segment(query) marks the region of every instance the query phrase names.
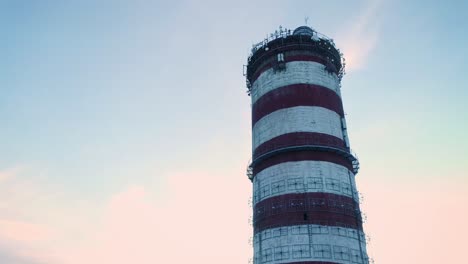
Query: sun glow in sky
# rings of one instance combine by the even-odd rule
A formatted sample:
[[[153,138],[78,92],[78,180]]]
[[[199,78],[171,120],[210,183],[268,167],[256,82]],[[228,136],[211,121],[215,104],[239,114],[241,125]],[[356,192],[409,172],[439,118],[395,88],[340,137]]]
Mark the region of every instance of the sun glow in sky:
[[[304,17],[309,17],[308,24],[333,39],[348,61],[342,89],[351,145],[360,157],[361,169],[356,179],[364,197],[362,208],[367,217],[364,230],[370,237],[368,252],[378,264],[409,263],[459,263],[465,259],[464,239],[468,234],[468,138],[468,81],[466,70],[468,38],[466,13],[468,2],[377,0],[340,1],[213,1],[10,1],[0,1],[0,192],[0,264],[151,263],[246,263],[253,254],[249,240],[253,233],[249,225],[251,185],[244,173],[251,151],[250,99],[247,95],[242,70],[252,45],[281,26],[292,29],[304,23]]]

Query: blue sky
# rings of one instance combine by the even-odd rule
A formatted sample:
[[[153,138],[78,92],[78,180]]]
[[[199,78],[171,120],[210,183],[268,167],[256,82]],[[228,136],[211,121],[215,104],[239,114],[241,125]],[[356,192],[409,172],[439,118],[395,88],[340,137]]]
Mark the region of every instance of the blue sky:
[[[243,243],[236,260],[246,261],[250,254],[247,242],[250,230],[246,223],[249,211],[247,202],[251,186],[243,173],[250,156],[250,104],[242,71],[252,44],[261,40],[280,25],[292,29],[304,23],[304,17],[309,17],[308,25],[333,38],[348,60],[348,73],[343,80],[343,95],[352,146],[361,160],[361,172],[357,177],[367,198],[370,230],[377,239],[370,248],[378,263],[393,263],[384,250],[386,229],[376,223],[386,214],[374,201],[389,201],[374,191],[389,184],[395,188],[412,184],[423,190],[415,196],[424,195],[425,184],[444,186],[445,194],[460,192],[461,199],[466,199],[468,162],[466,153],[468,121],[468,80],[465,73],[468,22],[464,14],[468,7],[465,1],[302,1],[0,1],[0,113],[1,126],[0,134],[0,199],[5,201],[0,207],[0,258],[26,259],[15,263],[74,263],[69,250],[81,241],[84,245],[98,234],[105,237],[105,227],[114,225],[113,218],[106,216],[115,201],[137,208],[131,202],[148,205],[156,216],[162,214],[161,204],[166,202],[176,211],[181,204],[174,197],[184,197],[176,183],[191,182],[209,198],[221,191],[207,180],[238,187],[224,190],[240,213],[228,225],[238,224],[238,243]],[[9,231],[27,226],[47,234],[38,238],[19,237]],[[141,263],[154,263],[155,256],[149,249]],[[112,248],[105,238],[96,248]],[[61,253],[52,252],[56,245],[64,245]],[[413,258],[423,263],[423,250]],[[74,254],[84,256],[95,256],[84,250]],[[135,225],[129,219],[119,229]],[[444,201],[448,204],[461,203],[459,199]],[[460,204],[462,210],[466,219],[467,205]],[[207,256],[200,255],[196,260],[207,261]],[[446,260],[448,249],[439,254]],[[219,258],[226,252],[219,248]],[[103,252],[101,261],[108,260]],[[208,261],[220,261],[213,256]],[[142,233],[141,241],[148,241]]]

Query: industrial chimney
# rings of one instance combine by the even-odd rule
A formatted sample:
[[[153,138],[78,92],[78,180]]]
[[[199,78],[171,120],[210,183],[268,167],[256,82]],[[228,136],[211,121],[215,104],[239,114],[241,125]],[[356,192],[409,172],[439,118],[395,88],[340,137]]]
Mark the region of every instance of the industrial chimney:
[[[292,31],[281,28],[268,36],[265,40],[253,46],[245,72],[248,93],[251,97],[252,109],[252,162],[249,166],[247,174],[253,185],[253,228],[254,264],[273,263],[369,263],[368,259],[357,190],[354,178],[359,168],[359,162],[350,148],[340,89],[345,66],[343,57],[331,39],[306,26],[302,26]]]

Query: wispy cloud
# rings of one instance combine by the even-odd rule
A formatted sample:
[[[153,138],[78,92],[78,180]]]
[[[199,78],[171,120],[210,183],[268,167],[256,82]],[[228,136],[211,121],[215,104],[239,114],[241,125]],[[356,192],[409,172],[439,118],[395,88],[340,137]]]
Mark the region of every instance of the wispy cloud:
[[[339,43],[343,50],[346,60],[346,69],[349,71],[353,71],[361,69],[364,67],[367,60],[376,46],[378,42],[380,31],[379,22],[379,18],[378,16],[383,4],[383,0],[369,0],[358,16],[350,19],[353,19],[346,31],[341,32],[338,37],[340,39]]]
[[[22,168],[18,166],[16,167],[9,168],[2,170],[0,170],[0,184],[14,177],[19,174],[22,169]]]
[[[53,264],[58,263],[52,260],[48,245],[55,238],[51,228],[45,225],[37,223],[30,219],[35,202],[37,198],[44,197],[42,194],[47,193],[41,187],[22,177],[27,169],[23,166],[14,166],[0,171],[0,263],[23,264]],[[44,212],[45,215],[50,212]]]

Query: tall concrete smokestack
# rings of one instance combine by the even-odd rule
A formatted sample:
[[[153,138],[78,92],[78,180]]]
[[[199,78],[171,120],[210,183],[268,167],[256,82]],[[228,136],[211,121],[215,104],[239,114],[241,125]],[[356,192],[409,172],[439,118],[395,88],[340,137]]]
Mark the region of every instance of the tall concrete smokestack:
[[[354,178],[359,168],[358,159],[351,153],[339,84],[344,73],[344,59],[332,40],[306,26],[301,26],[292,32],[281,28],[261,42],[253,46],[246,69],[247,86],[252,102],[252,161],[248,170],[248,175],[253,184],[254,263],[369,263],[368,259],[357,190]]]

